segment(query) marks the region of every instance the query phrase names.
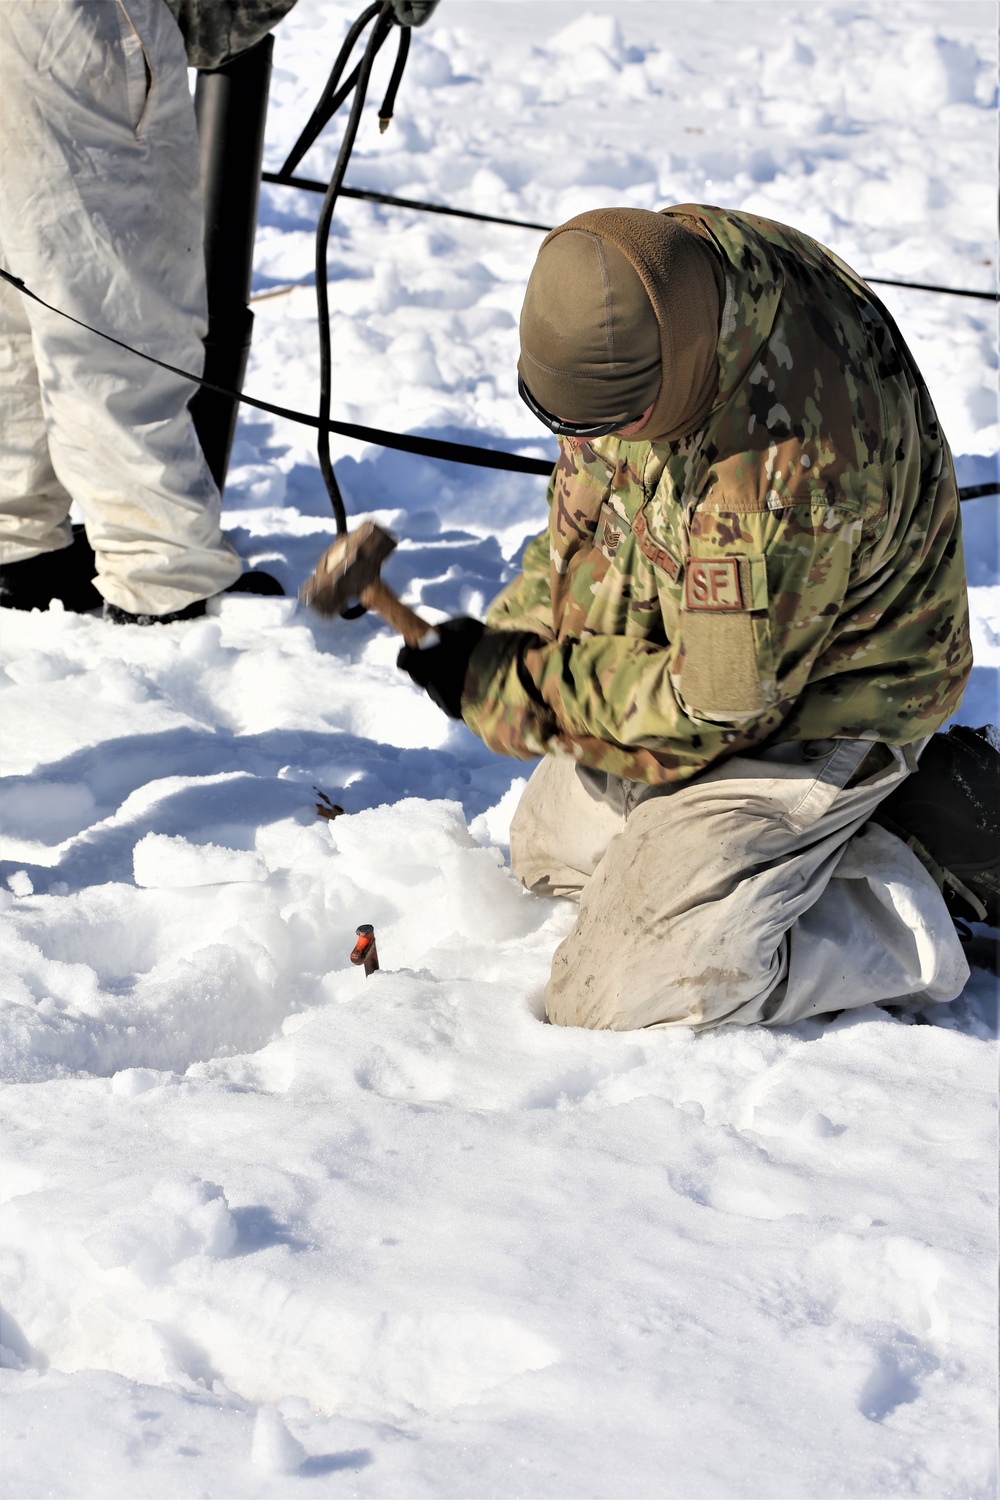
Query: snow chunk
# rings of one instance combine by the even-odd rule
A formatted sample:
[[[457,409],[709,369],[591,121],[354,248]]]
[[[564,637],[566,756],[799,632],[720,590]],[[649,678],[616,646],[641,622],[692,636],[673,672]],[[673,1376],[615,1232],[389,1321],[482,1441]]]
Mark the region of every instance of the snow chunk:
[[[570,23],[549,39],[546,47],[550,52],[563,55],[579,67],[582,56],[589,62],[591,52],[602,55],[617,69],[625,59],[620,24],[615,16],[586,13]]]
[[[470,833],[479,843],[489,843],[505,847],[509,845],[511,821],[527,784],[526,778],[518,777],[513,780],[508,790],[496,805],[486,810],[473,819],[469,826]]]
[[[274,1474],[289,1474],[298,1472],[306,1456],[304,1448],[290,1433],[279,1410],[273,1406],[261,1406],[258,1410],[254,1426],[251,1448],[251,1461],[257,1467]]]
[[[138,842],[133,851],[133,868],[136,885],[150,888],[172,888],[216,885],[264,880],[267,875],[266,867],[258,855],[251,851],[236,850],[212,844],[195,844],[183,837],[149,833]]]
[[[158,1182],[150,1190],[140,1179],[130,1179],[125,1188],[130,1200],[125,1207],[107,1217],[101,1228],[83,1240],[86,1250],[102,1270],[126,1267],[134,1271],[146,1285],[161,1281],[171,1266],[196,1256],[215,1258],[227,1255],[237,1240],[237,1229],[221,1186],[192,1177]]]
[[[253,626],[261,628],[285,626],[298,612],[298,601],[294,598],[276,596],[245,594],[222,594],[206,602],[206,613],[209,617],[221,619],[225,625]]]
[[[136,1097],[148,1092],[166,1082],[170,1082],[174,1076],[170,1073],[144,1068],[128,1068],[116,1072],[111,1079],[111,1090],[114,1095],[122,1097]]]

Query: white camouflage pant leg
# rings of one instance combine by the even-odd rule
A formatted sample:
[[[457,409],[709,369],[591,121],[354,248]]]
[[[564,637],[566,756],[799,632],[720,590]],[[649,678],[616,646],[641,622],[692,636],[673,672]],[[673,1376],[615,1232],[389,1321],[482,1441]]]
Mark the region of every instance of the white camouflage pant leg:
[[[201,373],[207,322],[197,139],[182,37],[164,0],[6,0],[0,6],[0,133],[4,164],[0,178],[0,249],[5,267],[53,306],[181,368]],[[0,403],[4,456],[0,477],[0,561],[14,562],[66,544],[68,497],[79,503],[98,565],[97,588],[113,603],[133,612],[166,613],[218,592],[240,575],[242,565],[220,531],[220,498],[201,451],[187,406],[194,387],[24,299],[21,316],[12,309],[10,287],[4,293],[0,331]]]
[[[600,778],[580,774],[572,761],[548,758],[534,771],[511,826],[511,865],[523,882],[540,893],[579,895],[580,911],[575,928],[555,953],[546,999],[547,1017],[556,1024],[625,1030],[651,1026],[779,1025],[834,1011],[893,1001],[917,1004],[955,999],[968,979],[969,969],[942,896],[918,859],[900,840],[867,820],[878,803],[909,774],[904,754],[891,746],[879,752],[883,767],[846,788],[871,747],[862,742],[779,746],[762,757],[737,757],[667,795],[642,795],[647,789],[609,779],[603,799]]]
[[[72,498],[57,478],[52,464],[32,344],[32,337],[22,295],[0,280],[0,561],[14,561],[40,553],[55,551],[69,545],[71,538],[69,515]],[[0,265],[7,268],[0,242]]]

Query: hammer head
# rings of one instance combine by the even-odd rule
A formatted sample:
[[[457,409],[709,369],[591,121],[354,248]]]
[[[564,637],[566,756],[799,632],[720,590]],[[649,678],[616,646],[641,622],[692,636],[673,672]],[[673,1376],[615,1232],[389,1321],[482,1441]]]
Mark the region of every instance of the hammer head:
[[[300,600],[325,617],[336,615],[353,600],[357,599],[366,587],[378,580],[382,564],[397,545],[395,537],[372,522],[366,520],[348,534],[338,537],[322,555],[313,572],[300,589]]]

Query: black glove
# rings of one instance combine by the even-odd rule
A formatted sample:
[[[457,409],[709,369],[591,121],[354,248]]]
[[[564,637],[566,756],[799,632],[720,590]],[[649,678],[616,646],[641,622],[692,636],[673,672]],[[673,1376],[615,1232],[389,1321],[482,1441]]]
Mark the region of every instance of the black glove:
[[[422,649],[404,646],[397,655],[397,666],[408,673],[417,685],[424,688],[433,702],[450,717],[460,720],[462,691],[471,655],[485,631],[484,623],[469,617],[456,617],[433,627],[439,635],[439,643]]]

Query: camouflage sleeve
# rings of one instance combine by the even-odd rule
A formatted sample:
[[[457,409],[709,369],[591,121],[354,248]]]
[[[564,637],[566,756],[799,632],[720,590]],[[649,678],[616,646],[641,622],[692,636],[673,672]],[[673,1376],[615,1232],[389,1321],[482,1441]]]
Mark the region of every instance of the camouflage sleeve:
[[[631,779],[656,782],[694,775],[720,756],[765,738],[780,721],[780,715],[763,715],[737,728],[694,718],[686,712],[672,681],[677,648],[619,636],[594,636],[583,641],[547,642],[523,632],[487,632],[472,657],[463,696],[463,718],[494,752],[525,759],[548,753],[568,753],[585,765]]]
[[[532,630],[549,639],[556,638],[553,626],[549,577],[549,545],[547,531],[532,540],[526,549],[522,563],[522,572],[491,602],[486,615],[486,623],[491,628],[505,631]]]
[[[850,577],[849,537],[839,549],[820,531],[806,555],[800,538],[787,551],[788,576],[766,587],[764,563],[768,517],[745,517],[743,558],[735,559],[730,539],[725,568],[716,576],[724,607],[734,601],[758,608],[680,609],[668,643],[626,635],[595,634],[556,643],[525,632],[488,631],[473,656],[463,701],[465,722],[495,751],[523,758],[549,752],[573,754],[582,764],[632,779],[655,782],[690,777],[720,758],[761,742],[774,732],[800,693],[840,611]],[[690,562],[687,570],[698,579],[698,562]],[[811,579],[807,600],[801,591]]]
[[[763,742],[778,729],[803,693],[844,607],[850,584],[855,527],[851,521],[830,529],[829,512],[808,507],[796,526],[767,514],[740,517],[738,554],[731,525],[706,527],[692,539],[694,555],[688,562],[678,610],[667,643],[621,634],[595,634],[554,643],[529,633],[487,632],[472,658],[462,707],[467,724],[495,751],[524,759],[544,753],[567,753],[595,769],[641,781],[659,782],[689,778],[718,760]],[[640,565],[634,557],[628,567],[634,585],[641,588]]]
[[[486,624],[493,629],[509,631],[528,630],[548,639],[555,639],[551,597],[550,572],[550,547],[549,534],[547,529],[528,543],[522,561],[522,571],[492,602],[486,614]],[[555,478],[554,473],[547,489],[547,503],[551,507]]]
[[[215,69],[256,44],[289,12],[297,0],[165,0],[182,32],[190,66],[201,69]]]

